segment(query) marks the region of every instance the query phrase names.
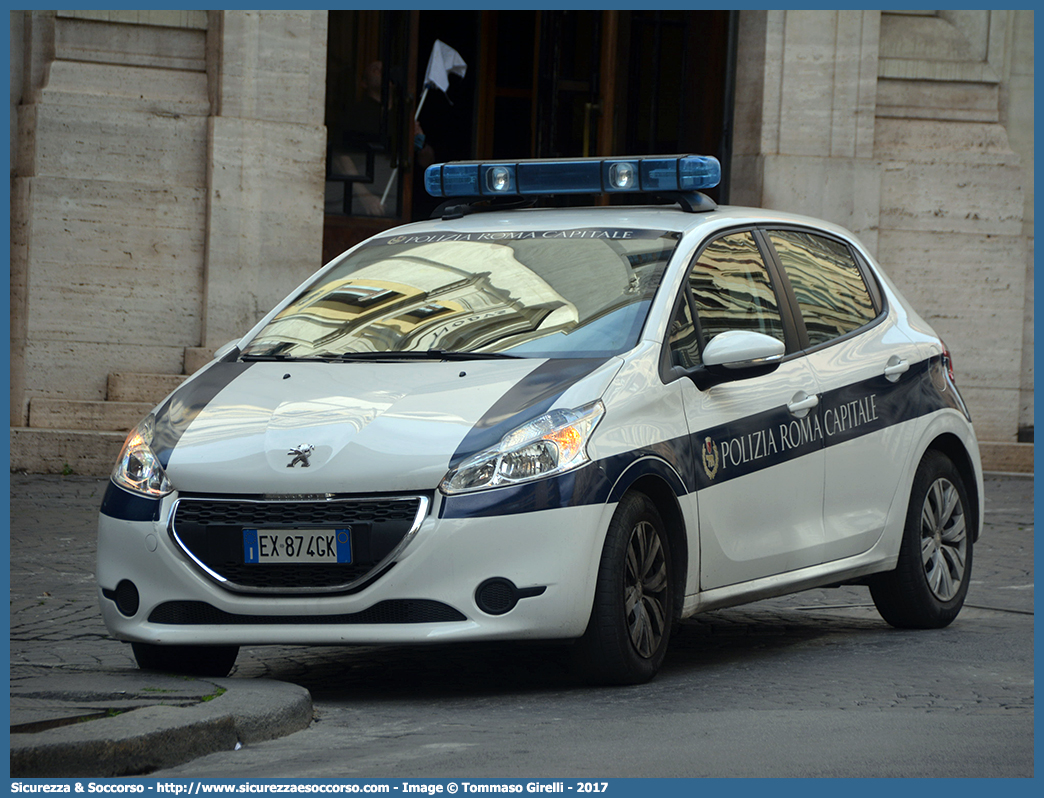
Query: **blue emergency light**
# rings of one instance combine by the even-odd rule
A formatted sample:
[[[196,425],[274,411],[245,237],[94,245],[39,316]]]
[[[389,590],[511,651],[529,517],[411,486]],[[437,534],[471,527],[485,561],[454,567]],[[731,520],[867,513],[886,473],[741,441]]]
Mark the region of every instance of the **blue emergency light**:
[[[542,159],[514,161],[462,161],[431,165],[425,172],[425,188],[433,197],[479,197],[636,192],[692,192],[715,187],[721,180],[720,162],[712,156],[674,155],[664,156],[609,158]]]

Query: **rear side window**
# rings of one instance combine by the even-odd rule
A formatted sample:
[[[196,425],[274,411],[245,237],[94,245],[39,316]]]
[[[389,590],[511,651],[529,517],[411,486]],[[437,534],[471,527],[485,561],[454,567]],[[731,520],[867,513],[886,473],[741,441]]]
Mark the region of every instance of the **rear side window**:
[[[766,232],[793,289],[805,324],[810,346],[827,342],[859,328],[876,318],[876,310],[862,275],[848,247],[835,240],[804,231],[777,230]]]

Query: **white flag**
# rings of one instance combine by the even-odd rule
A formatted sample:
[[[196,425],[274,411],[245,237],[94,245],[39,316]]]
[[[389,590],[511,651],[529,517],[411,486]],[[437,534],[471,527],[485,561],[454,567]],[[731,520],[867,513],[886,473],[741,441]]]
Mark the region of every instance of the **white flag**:
[[[457,51],[447,45],[440,40],[435,40],[427,67],[424,84],[425,88],[432,85],[436,87],[445,93],[449,86],[449,78],[451,74],[463,78],[468,67]]]

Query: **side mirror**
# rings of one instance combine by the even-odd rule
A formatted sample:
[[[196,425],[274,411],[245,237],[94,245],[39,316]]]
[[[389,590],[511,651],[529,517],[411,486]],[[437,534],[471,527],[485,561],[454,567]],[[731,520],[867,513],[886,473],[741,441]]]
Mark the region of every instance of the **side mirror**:
[[[738,330],[730,330],[717,335],[708,342],[702,354],[702,367],[690,370],[687,375],[701,391],[723,383],[756,377],[768,374],[778,368],[785,352],[785,344],[780,340],[758,332]]]
[[[785,345],[782,341],[762,333],[740,330],[730,330],[717,335],[707,343],[702,356],[703,364],[708,367],[721,367],[731,370],[740,370],[772,364],[781,360],[785,351]]]

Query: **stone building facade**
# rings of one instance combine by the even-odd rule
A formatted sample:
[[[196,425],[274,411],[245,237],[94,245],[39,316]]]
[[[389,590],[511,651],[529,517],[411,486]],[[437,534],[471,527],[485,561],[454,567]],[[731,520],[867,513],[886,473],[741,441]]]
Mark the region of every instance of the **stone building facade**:
[[[36,11],[11,13],[11,437],[13,470],[107,474],[127,428],[220,345],[240,335],[321,263],[327,132],[324,120],[329,16],[326,11]],[[991,469],[1032,471],[1033,390],[1033,11],[744,11],[736,13],[729,202],[799,211],[843,224],[860,236],[904,292],[948,342]]]

